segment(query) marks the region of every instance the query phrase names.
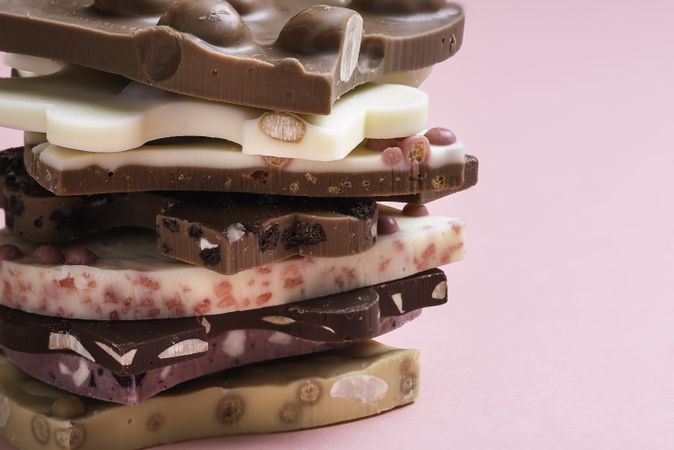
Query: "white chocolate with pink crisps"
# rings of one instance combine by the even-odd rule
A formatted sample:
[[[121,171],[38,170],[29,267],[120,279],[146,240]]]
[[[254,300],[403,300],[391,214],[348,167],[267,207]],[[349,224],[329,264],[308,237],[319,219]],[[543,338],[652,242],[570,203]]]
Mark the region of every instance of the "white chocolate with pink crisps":
[[[210,315],[296,302],[403,278],[422,271],[460,260],[463,255],[464,223],[458,219],[434,216],[407,217],[392,208],[380,207],[380,216],[391,216],[397,221],[399,229],[391,234],[379,235],[375,245],[364,253],[334,258],[299,257],[229,275],[182,263],[163,257],[157,250],[154,234],[136,230],[100,235],[93,238],[64,245],[62,249],[85,246],[98,256],[98,261],[91,265],[44,265],[33,263],[31,256],[36,246],[5,231],[0,232],[0,245],[9,244],[17,246],[23,255],[15,259],[0,261],[1,304],[35,314],[94,320],[135,320]]]

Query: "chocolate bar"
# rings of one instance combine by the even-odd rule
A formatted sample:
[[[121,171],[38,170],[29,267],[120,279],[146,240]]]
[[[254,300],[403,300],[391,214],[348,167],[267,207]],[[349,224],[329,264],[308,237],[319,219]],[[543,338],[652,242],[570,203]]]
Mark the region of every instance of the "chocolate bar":
[[[245,367],[228,371],[220,375],[190,382],[132,407],[111,404],[72,395],[35,381],[14,367],[7,359],[0,357],[0,394],[4,400],[0,405],[0,434],[19,449],[43,448],[49,450],[131,450],[167,443],[223,435],[287,431],[328,425],[374,415],[414,401],[419,393],[420,356],[418,351],[396,349],[370,341],[330,352]]]
[[[36,77],[0,79],[0,126],[35,132],[45,132],[50,143],[73,149],[91,152],[120,152],[137,148],[152,140],[180,136],[190,136],[220,138],[240,144],[243,154],[334,162],[345,157],[366,138],[394,138],[418,133],[427,126],[428,95],[413,87],[391,84],[366,85],[346,94],[335,103],[332,113],[326,116],[290,114],[286,112],[262,110],[222,103],[216,103],[162,91],[112,75],[80,68],[69,67],[56,74]]]
[[[234,273],[297,255],[328,257],[348,255],[370,249],[376,238],[377,210],[373,200],[293,199],[277,196],[196,193],[192,194],[166,193],[141,193],[88,196],[57,197],[38,186],[25,172],[20,148],[0,153],[0,205],[5,209],[7,226],[18,236],[36,242],[52,243],[80,238],[99,231],[123,227],[139,227],[157,231],[158,246],[165,255],[190,263],[204,266],[222,273]]]
[[[269,109],[328,115],[334,101],[355,87],[387,75],[431,66],[452,56],[462,44],[464,17],[461,7],[439,0],[385,0],[351,1],[348,8],[343,1],[291,0],[233,0],[229,2],[217,0],[144,1],[128,0],[65,0],[45,2],[41,0],[0,0],[0,50],[46,57],[121,75],[163,89],[202,98]]]
[[[414,305],[445,303],[446,281],[441,271],[394,282],[389,286],[377,286],[340,295],[345,304],[329,304],[324,311],[341,323],[327,340],[307,340],[267,326],[236,329],[216,333],[214,323],[205,340],[177,335],[171,340],[152,324],[144,324],[149,329],[138,333],[138,326],[122,326],[117,337],[128,351],[121,353],[90,336],[86,339],[77,339],[74,334],[50,333],[48,338],[41,340],[41,350],[35,353],[12,349],[0,343],[0,348],[23,371],[38,379],[75,394],[118,403],[137,404],[177,384],[219,371],[246,364],[327,350],[361,339],[376,337],[391,331],[418,317],[422,310]],[[292,323],[292,317],[273,315],[264,316],[256,322],[275,323],[277,329],[310,326],[312,319],[301,319],[305,301],[293,310],[300,319]],[[352,308],[360,295],[365,295],[370,303],[378,303],[374,297],[378,292],[388,297],[379,303],[383,314],[379,317],[362,310],[362,303]],[[315,307],[307,311],[318,317],[323,307],[320,301],[333,303],[333,296],[313,301]],[[134,362],[147,366],[146,371],[137,372],[130,369]],[[97,333],[91,321],[69,321],[86,323],[87,331]],[[135,328],[135,335],[124,336],[120,333],[127,328]],[[326,324],[314,328],[324,327],[323,335],[332,333],[332,328]],[[370,325],[358,325],[360,319],[371,321]],[[208,324],[214,318],[230,316],[227,314],[206,319]],[[108,359],[94,360],[105,353]],[[24,328],[19,334],[25,337],[28,331]],[[95,354],[89,353],[88,348],[98,349]],[[142,341],[154,335],[153,342]],[[110,363],[109,358],[113,354],[116,362]],[[179,319],[168,319],[160,322],[174,321]],[[121,367],[124,363],[132,363],[127,367]],[[52,352],[46,347],[54,347]]]
[[[423,308],[444,304],[447,299],[447,286],[445,274],[436,268],[406,278],[302,302],[212,316],[148,321],[87,321],[46,317],[0,306],[0,346],[17,352],[33,354],[74,353],[119,376],[136,375],[185,361],[204,358],[217,350],[219,359],[223,351],[226,355],[238,357],[246,342],[245,337],[237,339],[236,335],[261,330],[268,331],[272,342],[286,343],[291,337],[326,343],[341,343],[374,338],[390,327],[384,320],[391,318],[398,327],[406,314],[419,311]],[[213,341],[214,345],[208,345],[208,339]]]
[[[459,260],[463,255],[463,222],[449,217],[409,217],[391,208],[380,206],[377,243],[364,253],[332,258],[297,257],[228,275],[175,261],[160,254],[156,245],[155,233],[142,230],[120,230],[56,246],[37,246],[5,231],[0,231],[0,303],[12,308],[43,315],[96,320],[132,320],[211,315],[296,302],[377,284],[401,278]],[[383,226],[392,221],[396,227]]]
[[[461,142],[430,140],[427,158],[423,161],[406,160],[402,152],[370,149],[365,141],[342,160],[326,162],[244,155],[236,144],[216,140],[187,138],[166,140],[121,153],[95,153],[72,150],[46,143],[45,135],[27,133],[25,157],[27,170],[42,186],[58,195],[72,195],[164,190],[177,191],[245,192],[294,196],[327,197],[366,197],[381,200],[390,200],[393,195],[400,201],[410,202],[425,201],[431,193],[442,196],[467,189],[477,184],[478,162],[474,156],[466,155]]]

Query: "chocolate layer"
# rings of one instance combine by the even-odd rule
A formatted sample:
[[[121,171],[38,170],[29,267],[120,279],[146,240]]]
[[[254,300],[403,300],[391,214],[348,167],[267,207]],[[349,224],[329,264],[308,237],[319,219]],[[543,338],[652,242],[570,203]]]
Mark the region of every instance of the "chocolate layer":
[[[376,0],[346,2],[307,0],[258,0],[250,1],[180,0],[176,2],[153,2],[153,8],[138,7],[147,2],[90,0],[61,1],[23,0],[0,0],[0,50],[52,58],[117,74],[164,89],[213,100],[279,110],[321,114],[328,114],[335,99],[356,86],[391,74],[428,67],[452,56],[462,44],[464,16],[459,6],[442,1]]]
[[[60,170],[42,161],[37,152],[33,151],[34,145],[27,144],[24,154],[27,170],[42,186],[58,195],[71,195],[153,191],[189,191],[236,192],[316,197],[365,197],[385,201],[424,202],[470,188],[478,182],[478,159],[468,154],[464,162],[458,163],[451,162],[435,166],[425,163],[408,165],[400,169],[372,170],[363,167],[350,171],[297,171],[291,169],[292,162],[282,158],[271,158],[257,157],[260,161],[259,165],[244,169],[238,168],[227,169],[215,168],[205,165],[201,167],[158,167],[150,165],[125,165],[111,170],[95,165],[76,170]],[[189,148],[190,140],[173,140]],[[101,154],[102,159],[110,156]]]
[[[36,381],[15,368],[6,358],[0,357],[0,396],[3,400],[0,409],[5,425],[0,428],[0,434],[19,449],[72,450],[131,450],[178,441],[230,434],[276,432],[323,426],[373,415],[416,400],[419,390],[419,372],[420,356],[418,351],[395,349],[370,341],[325,353],[246,367],[192,382],[133,407],[114,405],[74,396]],[[227,448],[232,442],[228,441],[221,446]]]
[[[51,243],[80,238],[99,231],[129,226],[157,230],[158,245],[163,254],[190,263],[203,266],[222,273],[234,273],[297,255],[320,256],[342,256],[361,252],[372,247],[376,238],[377,209],[374,200],[328,199],[293,199],[285,197],[238,194],[217,194],[143,193],[58,197],[38,186],[24,170],[21,149],[0,152],[0,198],[6,211],[6,223],[16,234],[28,240]]]
[[[397,323],[402,323],[402,316],[426,307],[444,304],[447,299],[447,286],[445,274],[436,268],[407,278],[303,302],[205,317],[143,321],[88,321],[40,316],[0,306],[0,346],[22,353],[46,354],[67,352],[76,354],[119,376],[139,375],[153,369],[160,369],[180,362],[207,357],[210,353],[213,360],[214,342],[226,341],[226,333],[238,330],[267,330],[306,340],[334,344],[368,339],[384,333]]]

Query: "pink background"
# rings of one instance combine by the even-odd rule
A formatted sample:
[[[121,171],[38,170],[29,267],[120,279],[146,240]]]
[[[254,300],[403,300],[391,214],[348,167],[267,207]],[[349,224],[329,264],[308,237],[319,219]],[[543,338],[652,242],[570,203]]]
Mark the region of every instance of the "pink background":
[[[674,447],[674,296],[672,292],[674,253],[674,215],[671,207],[674,115],[673,2],[665,0],[625,1],[466,0],[467,24],[464,47],[453,60],[437,68],[425,87],[432,96],[432,123],[451,127],[482,162],[479,187],[432,204],[431,211],[467,219],[467,259],[448,268],[451,300],[445,307],[429,310],[417,321],[381,340],[396,345],[423,349],[422,395],[416,404],[373,419],[303,432],[212,440],[164,447],[168,450],[235,448],[315,449],[358,448],[405,449],[419,447],[451,449],[662,449]],[[16,134],[2,133],[0,139],[5,146],[18,142]]]

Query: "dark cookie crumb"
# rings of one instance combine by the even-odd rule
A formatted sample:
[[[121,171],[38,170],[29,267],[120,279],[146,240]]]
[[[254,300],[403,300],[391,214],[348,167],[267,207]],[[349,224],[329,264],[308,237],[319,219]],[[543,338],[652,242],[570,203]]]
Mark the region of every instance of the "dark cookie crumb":
[[[200,251],[199,256],[203,262],[207,266],[216,266],[221,262],[222,258],[220,251],[220,246],[206,249]]]
[[[162,221],[163,226],[173,233],[176,233],[180,231],[180,226],[177,220],[176,219],[164,218]]]
[[[279,224],[276,223],[269,226],[263,230],[259,233],[258,242],[258,246],[260,251],[264,252],[265,251],[272,250],[277,247],[280,235],[280,229]]]
[[[191,238],[195,239],[199,239],[201,238],[203,234],[202,230],[201,225],[197,224],[193,224],[189,227],[188,232],[188,234]]]
[[[292,227],[285,230],[282,238],[286,249],[291,249],[296,248],[302,245],[314,245],[327,240],[324,229],[321,224],[315,223],[309,223],[301,221],[297,221]]]

